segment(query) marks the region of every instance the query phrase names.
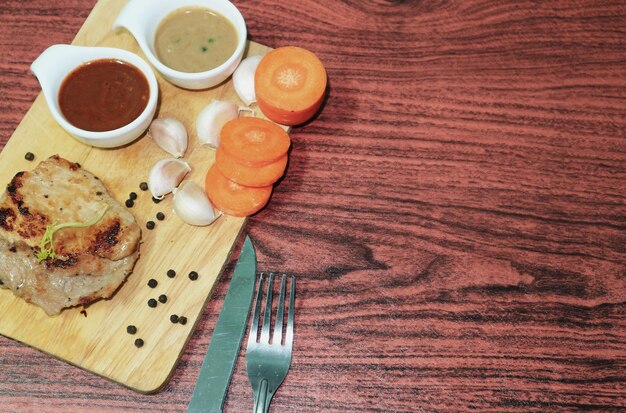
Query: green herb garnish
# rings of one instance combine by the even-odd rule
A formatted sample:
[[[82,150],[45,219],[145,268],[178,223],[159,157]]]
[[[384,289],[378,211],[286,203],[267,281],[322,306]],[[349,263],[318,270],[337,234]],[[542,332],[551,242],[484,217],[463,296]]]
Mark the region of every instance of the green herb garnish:
[[[39,251],[35,253],[36,259],[40,262],[48,258],[55,259],[57,255],[54,251],[53,238],[54,233],[59,230],[65,228],[82,228],[94,225],[101,220],[110,206],[107,203],[95,217],[88,221],[83,223],[71,222],[57,224],[47,225],[46,230],[39,244]]]

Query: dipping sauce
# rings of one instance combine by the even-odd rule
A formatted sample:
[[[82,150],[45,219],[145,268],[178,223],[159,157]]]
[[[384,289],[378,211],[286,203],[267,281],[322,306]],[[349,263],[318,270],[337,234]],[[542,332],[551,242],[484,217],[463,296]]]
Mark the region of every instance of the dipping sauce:
[[[155,49],[158,59],[167,66],[175,70],[191,73],[202,72],[216,68],[228,60],[235,52],[238,40],[236,29],[230,21],[220,14],[207,8],[197,7],[187,7],[176,10],[164,18],[157,29],[155,37]]]
[[[97,132],[114,130],[129,124],[143,112],[147,105],[149,94],[149,84],[142,72],[134,66],[123,61],[112,59],[101,59],[85,63],[69,74],[62,83],[58,97],[60,109],[66,120],[74,126],[84,130]]]

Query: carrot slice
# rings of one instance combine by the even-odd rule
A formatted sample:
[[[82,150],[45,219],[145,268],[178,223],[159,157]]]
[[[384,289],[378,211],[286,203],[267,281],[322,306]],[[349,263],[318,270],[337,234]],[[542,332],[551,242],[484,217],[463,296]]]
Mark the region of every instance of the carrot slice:
[[[205,183],[205,189],[208,196],[211,201],[216,208],[229,215],[239,217],[249,216],[257,212],[265,206],[269,200],[272,190],[272,185],[258,188],[242,186],[224,177],[214,164],[207,172]]]
[[[251,167],[240,163],[233,157],[218,147],[216,154],[216,159],[215,164],[223,175],[229,179],[243,186],[260,187],[271,185],[279,179],[283,175],[288,159],[287,153],[276,161],[264,166],[258,167]]]
[[[265,116],[278,123],[286,125],[296,125],[306,122],[317,112],[323,100],[327,84],[327,76],[325,68],[316,55],[304,48],[289,46],[275,49],[266,54],[259,64],[255,72],[255,92],[258,105]]]
[[[221,142],[220,146],[223,150],[243,164],[249,166],[257,167],[267,165],[276,161],[286,154],[291,143],[289,136],[283,129],[274,123],[264,119],[249,117],[244,117],[230,120],[222,127],[220,135]]]

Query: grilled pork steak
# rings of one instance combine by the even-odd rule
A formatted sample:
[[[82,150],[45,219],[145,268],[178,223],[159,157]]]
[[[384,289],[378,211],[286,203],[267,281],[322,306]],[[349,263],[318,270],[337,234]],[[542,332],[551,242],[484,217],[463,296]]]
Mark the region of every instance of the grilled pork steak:
[[[31,171],[17,173],[0,199],[0,287],[8,288],[28,302],[38,305],[49,315],[58,314],[64,308],[88,303],[100,298],[108,298],[113,294],[131,272],[139,253],[140,229],[132,215],[109,195],[105,187],[96,177],[79,166],[57,156],[52,156]],[[36,256],[40,249],[39,245],[48,225],[64,223],[89,223],[106,209],[105,213],[97,223],[83,228],[62,228],[53,234],[53,250],[56,256],[39,261]]]

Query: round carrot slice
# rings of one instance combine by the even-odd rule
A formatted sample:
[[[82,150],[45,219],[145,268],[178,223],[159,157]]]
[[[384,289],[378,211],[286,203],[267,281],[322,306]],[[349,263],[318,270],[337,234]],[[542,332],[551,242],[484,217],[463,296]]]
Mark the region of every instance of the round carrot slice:
[[[257,167],[266,165],[276,161],[286,154],[291,143],[289,136],[286,131],[274,123],[264,119],[249,117],[242,117],[227,122],[222,128],[220,134],[221,141],[220,146],[223,150],[243,164],[249,166]]]
[[[255,72],[255,92],[258,105],[265,116],[277,123],[288,125],[296,125],[306,122],[317,112],[323,100],[327,85],[327,76],[325,68],[316,55],[304,48],[289,46],[275,49],[266,54],[259,64]]]
[[[279,179],[283,175],[288,159],[287,153],[276,161],[264,166],[258,167],[251,167],[240,163],[233,157],[218,147],[216,154],[216,159],[215,164],[223,175],[229,179],[243,186],[260,187],[271,185]]]
[[[215,207],[225,213],[232,216],[241,217],[249,216],[257,212],[265,206],[269,200],[272,190],[272,186],[256,188],[243,186],[236,183],[223,176],[217,167],[214,164],[207,172],[205,183],[205,188],[207,195]]]

